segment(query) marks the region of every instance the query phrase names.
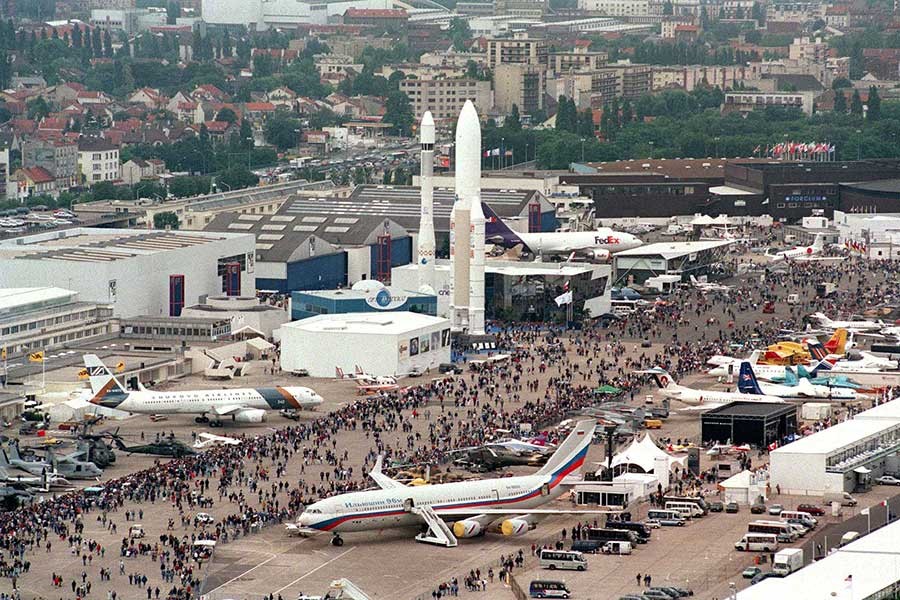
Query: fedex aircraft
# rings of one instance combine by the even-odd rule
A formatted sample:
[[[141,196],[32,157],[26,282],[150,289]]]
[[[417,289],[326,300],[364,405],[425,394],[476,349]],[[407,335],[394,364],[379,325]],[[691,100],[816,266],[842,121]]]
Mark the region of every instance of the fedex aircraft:
[[[642,374],[649,374],[653,375],[662,396],[671,400],[676,400],[692,406],[697,410],[708,410],[734,401],[754,402],[785,403],[784,399],[779,397],[762,395],[750,395],[737,392],[695,389],[679,385],[668,372],[661,368],[656,367],[649,369],[635,372]]]
[[[767,255],[772,261],[789,260],[801,260],[821,253],[824,248],[824,235],[817,234],[812,245],[805,247],[797,247]]]
[[[506,248],[512,248],[521,244],[527,251],[536,256],[540,254],[557,255],[561,254],[568,255],[578,254],[599,261],[607,261],[612,254],[641,246],[643,242],[635,236],[607,228],[602,228],[594,231],[568,232],[519,233],[512,231],[486,203],[482,201],[482,206],[485,217],[485,241]]]
[[[532,475],[459,482],[422,486],[406,486],[382,473],[380,456],[370,474],[381,489],[341,494],[308,505],[298,519],[298,525],[305,530],[329,531],[334,534],[332,545],[344,545],[340,533],[378,530],[392,528],[427,526],[428,531],[415,536],[417,541],[450,547],[458,546],[458,538],[469,538],[482,535],[498,520],[501,534],[509,536],[520,535],[534,528],[541,516],[557,514],[599,514],[616,511],[590,510],[560,510],[539,508],[563,494],[571,484],[564,479],[581,468],[592,441],[596,420],[581,420],[544,466]],[[453,523],[452,528],[444,521]]]
[[[215,389],[190,391],[158,392],[144,390],[128,392],[96,355],[88,354],[84,358],[90,381],[92,396],[88,401],[96,405],[134,413],[149,414],[196,414],[195,422],[202,423],[209,422],[211,426],[222,426],[222,417],[230,417],[233,422],[252,423],[264,422],[267,411],[284,409],[311,410],[323,402],[323,398],[310,388],[302,387],[283,387],[248,389]],[[213,421],[206,415],[214,415]]]

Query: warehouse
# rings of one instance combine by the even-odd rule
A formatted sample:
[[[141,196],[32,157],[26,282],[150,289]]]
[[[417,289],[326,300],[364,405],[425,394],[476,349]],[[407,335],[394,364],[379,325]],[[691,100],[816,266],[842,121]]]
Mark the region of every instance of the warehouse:
[[[858,414],[851,420],[840,423],[776,449],[770,455],[770,469],[772,485],[779,485],[784,493],[800,495],[820,495],[826,492],[853,491],[866,488],[871,480],[883,474],[897,464],[897,454],[900,449],[900,400],[895,400]]]
[[[485,264],[485,305],[486,317],[490,319],[559,322],[565,318],[566,305],[559,306],[554,299],[563,293],[563,288],[567,282],[573,297],[572,307],[573,315],[588,314],[596,316],[609,312],[611,304],[609,280],[611,271],[609,265],[586,263],[550,263],[488,259]],[[434,264],[437,293],[437,316],[449,315],[450,293],[450,260],[437,259]],[[392,272],[392,283],[402,289],[418,289],[418,267],[414,263],[394,268]]]
[[[335,377],[336,367],[351,373],[358,366],[365,372],[377,376],[400,376],[410,373],[415,368],[436,370],[441,363],[450,362],[450,322],[446,319],[409,312],[390,312],[386,313],[353,313],[315,316],[286,324],[279,331],[281,338],[281,367],[286,371],[305,369],[314,377]]]
[[[794,404],[782,404],[738,401],[707,411],[701,415],[701,430],[703,444],[728,443],[739,445],[748,444],[758,447],[767,447],[773,442],[780,442],[786,438],[795,434],[798,420],[798,407]]]
[[[708,240],[706,241],[674,242],[662,242],[650,244],[617,253],[613,256],[614,272],[614,280],[617,285],[643,284],[647,279],[660,275],[679,275],[686,283],[692,275],[696,277],[707,276],[713,277],[720,274],[732,241],[726,240]]]
[[[291,320],[302,319],[322,314],[331,314],[367,312],[407,311],[434,316],[437,314],[437,296],[404,290],[399,288],[383,286],[374,281],[363,282],[378,285],[370,289],[355,289],[359,284],[352,289],[318,290],[293,292],[291,298]]]
[[[0,288],[43,287],[49,282],[77,293],[78,301],[111,305],[115,317],[131,317],[141,315],[161,315],[178,316],[185,304],[196,304],[206,297],[216,295],[254,295],[256,287],[254,264],[254,237],[243,233],[220,233],[117,229],[73,228],[0,241]]]

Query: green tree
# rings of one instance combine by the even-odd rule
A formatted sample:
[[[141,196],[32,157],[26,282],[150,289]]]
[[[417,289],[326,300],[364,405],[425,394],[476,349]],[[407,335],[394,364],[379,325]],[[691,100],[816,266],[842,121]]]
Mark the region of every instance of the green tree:
[[[848,88],[853,88],[852,83],[849,79],[842,77],[836,78],[833,82],[831,87],[835,90],[839,89]]]
[[[521,130],[521,123],[520,119],[519,108],[517,104],[513,103],[511,108],[511,112],[504,122],[505,127],[512,131],[517,131]]]
[[[449,36],[453,44],[454,49],[459,52],[467,51],[472,35],[471,29],[467,21],[461,18],[453,18],[450,23],[448,30]]]
[[[153,219],[155,229],[178,229],[180,224],[177,216],[175,212],[166,211],[164,212],[155,213]]]
[[[50,112],[50,108],[45,99],[41,96],[31,100],[26,103],[27,115],[29,119],[38,121],[46,117]]]
[[[881,118],[881,100],[876,87],[871,85],[869,91],[866,116],[867,120],[876,121]]]
[[[253,57],[253,76],[256,78],[268,77],[274,74],[276,67],[275,61],[268,53],[259,53]]]
[[[264,127],[264,132],[265,140],[282,151],[299,145],[301,124],[299,120],[290,116],[290,114],[284,111],[279,111],[268,118]]]
[[[401,91],[397,90],[389,93],[386,103],[386,109],[383,119],[384,122],[392,124],[395,131],[401,136],[410,135],[412,126],[414,122],[414,115],[411,104],[407,95]]]
[[[181,8],[179,4],[174,1],[169,1],[167,8],[167,24],[171,25],[175,25],[177,21],[181,14]]]
[[[842,88],[834,91],[835,93],[834,108],[834,112],[838,114],[846,114],[848,107],[845,93]]]
[[[850,109],[851,114],[858,116],[862,116],[863,112],[863,105],[860,94],[858,89],[855,89],[852,96],[851,100]]]
[[[259,178],[245,168],[241,167],[233,167],[220,173],[217,178],[217,182],[233,190],[247,188],[258,184]]]
[[[216,115],[215,120],[221,122],[236,123],[238,119],[237,115],[231,108],[225,107],[220,109]]]

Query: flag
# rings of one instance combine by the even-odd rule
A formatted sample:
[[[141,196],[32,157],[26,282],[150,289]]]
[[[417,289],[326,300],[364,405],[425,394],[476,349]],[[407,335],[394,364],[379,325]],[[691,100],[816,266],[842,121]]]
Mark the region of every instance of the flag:
[[[485,150],[483,153],[483,157],[486,158],[488,158],[490,155],[490,150]]]
[[[29,362],[44,362],[44,351],[34,352],[29,354],[28,357]]]
[[[754,154],[757,154],[761,152],[761,145],[757,145],[753,151]]]
[[[868,507],[861,510],[860,509],[860,514],[863,515],[868,515],[870,514],[870,510]]]
[[[46,433],[46,431],[45,429],[41,429],[37,431],[36,435],[39,437],[45,437]]]
[[[491,150],[491,156],[500,156],[500,148],[496,148]]]
[[[777,449],[778,445],[777,441],[775,441],[768,445],[768,450],[771,451]]]
[[[570,283],[567,279],[563,285],[563,290],[564,292],[568,292]]]
[[[7,348],[8,347],[4,346],[0,350],[0,359],[5,360],[6,360],[7,356]]]
[[[881,506],[886,507],[888,506],[887,500],[882,500],[880,503]]]
[[[77,375],[78,379],[85,379],[89,378],[89,374],[87,370],[88,369],[81,369],[78,373]]]
[[[122,373],[121,372],[125,371],[126,366],[124,361],[120,361],[116,366],[116,372]]]
[[[556,297],[555,300],[557,306],[561,306],[572,303],[573,299],[572,292],[568,291]]]

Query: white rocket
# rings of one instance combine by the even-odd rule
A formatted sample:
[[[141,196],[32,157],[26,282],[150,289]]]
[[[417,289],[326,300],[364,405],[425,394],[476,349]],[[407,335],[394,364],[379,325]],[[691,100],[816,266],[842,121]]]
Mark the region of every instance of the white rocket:
[[[481,166],[481,130],[477,112],[471,101],[466,101],[458,119],[456,131],[456,149],[455,182],[456,199],[451,214],[450,246],[452,269],[451,326],[457,330],[466,330],[473,334],[482,334],[484,330],[484,266],[485,218],[481,207],[480,188]]]
[[[433,168],[435,136],[435,127],[431,113],[427,110],[422,117],[420,128],[420,142],[421,146],[420,167],[420,181],[421,207],[417,249],[418,279],[418,287],[420,292],[434,294],[435,286],[434,264],[435,256],[435,241],[433,211]]]

